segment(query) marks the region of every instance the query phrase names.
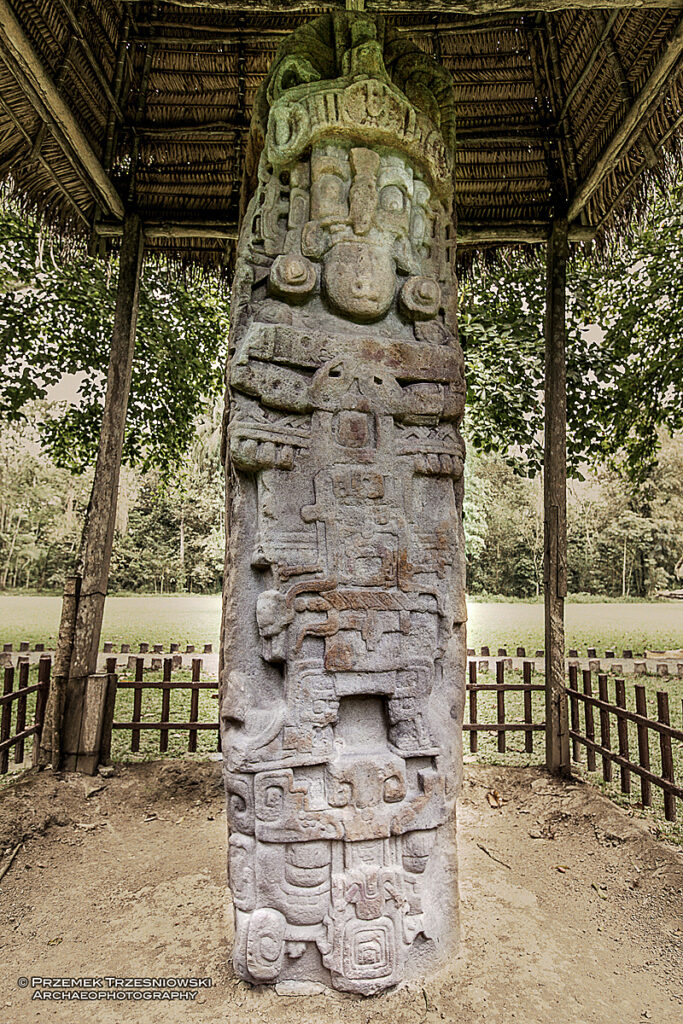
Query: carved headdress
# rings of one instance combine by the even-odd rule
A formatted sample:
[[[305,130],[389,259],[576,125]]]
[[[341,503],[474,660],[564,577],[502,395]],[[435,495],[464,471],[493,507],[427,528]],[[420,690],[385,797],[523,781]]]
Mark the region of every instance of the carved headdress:
[[[295,99],[298,86],[320,83],[320,91],[323,95],[333,84],[341,88],[364,78],[385,82],[388,87],[384,96],[375,96],[378,105],[390,96],[392,101],[382,115],[364,125],[356,120],[358,111],[352,100],[341,114],[346,132],[351,124],[358,124],[359,141],[367,141],[368,131],[374,131],[373,143],[381,140],[383,124],[395,142],[396,120],[406,97],[417,114],[417,119],[408,119],[403,135],[410,154],[429,171],[435,158],[441,165],[436,172],[437,179],[451,176],[455,141],[455,105],[452,79],[447,71],[405,37],[386,25],[383,17],[369,18],[364,13],[335,11],[303,25],[282,42],[268,74],[260,86],[254,102],[251,127],[245,159],[241,215],[256,187],[258,162],[266,141],[270,109],[284,97]],[[439,153],[430,157],[429,145],[429,137]],[[297,143],[305,145],[306,134],[302,131]],[[318,122],[318,132],[323,131],[323,122]]]

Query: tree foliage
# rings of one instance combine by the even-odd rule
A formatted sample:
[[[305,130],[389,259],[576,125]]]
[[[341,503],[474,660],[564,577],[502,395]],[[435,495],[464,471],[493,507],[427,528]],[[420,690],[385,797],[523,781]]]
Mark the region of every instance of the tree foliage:
[[[110,580],[111,591],[176,592],[218,592],[221,586],[224,552],[223,512],[224,496],[223,476],[219,455],[220,412],[217,404],[195,423],[195,440],[172,476],[163,477],[157,469],[124,468],[121,476]],[[76,476],[58,467],[41,449],[35,426],[28,422],[6,425],[0,431],[0,590],[31,589],[46,591],[62,588],[64,577],[74,569],[93,470]]]
[[[39,426],[42,441],[58,465],[80,472],[95,459],[101,420],[116,293],[117,259],[106,263],[79,253],[65,259],[64,252],[54,250],[36,225],[7,210],[0,214],[0,352],[4,372],[0,384],[0,418],[12,421],[23,419],[31,402],[45,398],[66,373],[78,375],[78,400],[44,416]],[[168,473],[191,444],[195,418],[207,399],[220,393],[227,342],[227,300],[207,281],[186,288],[159,267],[146,266],[143,275],[124,454],[126,462]]]
[[[634,483],[645,480],[656,462],[661,426],[673,433],[683,425],[683,183],[654,201],[645,222],[598,260],[592,252],[575,254],[568,267],[567,338],[568,463],[571,475],[580,476],[582,464],[606,462],[623,467]],[[541,259],[513,253],[492,268],[476,267],[461,287],[460,329],[468,371],[467,435],[478,452],[500,452],[521,474],[533,475],[543,467],[543,418],[545,266]]]

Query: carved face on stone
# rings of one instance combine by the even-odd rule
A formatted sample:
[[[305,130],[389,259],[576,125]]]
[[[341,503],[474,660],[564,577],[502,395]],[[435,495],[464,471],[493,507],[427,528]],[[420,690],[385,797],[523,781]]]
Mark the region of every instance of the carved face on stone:
[[[418,274],[425,242],[431,239],[430,193],[424,182],[414,176],[413,169],[403,156],[389,152],[381,154],[369,149],[357,147],[346,148],[335,143],[324,143],[314,149],[311,159],[310,219],[301,232],[302,257],[322,262],[322,289],[335,313],[360,323],[376,322],[387,314],[399,289],[397,272]],[[433,291],[438,292],[438,284],[433,280]]]
[[[387,314],[393,300],[395,288],[395,265],[392,255],[379,246],[364,242],[338,242],[324,257],[323,284],[328,299],[337,311],[359,322],[372,322]]]

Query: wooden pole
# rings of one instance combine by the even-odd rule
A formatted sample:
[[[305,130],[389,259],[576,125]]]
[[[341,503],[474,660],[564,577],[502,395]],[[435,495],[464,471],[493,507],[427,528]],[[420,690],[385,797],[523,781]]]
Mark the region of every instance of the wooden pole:
[[[568,223],[565,216],[554,220],[547,249],[547,276],[545,338],[545,388],[544,529],[546,719],[546,766],[552,773],[561,774],[569,773],[569,738],[565,670],[564,602],[567,590],[566,539],[566,270],[568,252]]]
[[[54,663],[50,681],[49,691],[41,736],[38,763],[44,766],[52,764],[55,769],[59,767],[61,759],[61,735],[65,695],[67,686],[81,583],[81,576],[73,575],[66,578],[64,586],[61,617]]]
[[[97,765],[79,763],[80,741],[85,709],[88,678],[96,672],[98,651],[113,541],[124,433],[130,387],[139,294],[139,285],[143,248],[143,228],[138,214],[128,214],[124,220],[114,323],[106,393],[98,455],[89,506],[82,539],[82,580],[76,614],[61,733],[63,767],[91,771]]]

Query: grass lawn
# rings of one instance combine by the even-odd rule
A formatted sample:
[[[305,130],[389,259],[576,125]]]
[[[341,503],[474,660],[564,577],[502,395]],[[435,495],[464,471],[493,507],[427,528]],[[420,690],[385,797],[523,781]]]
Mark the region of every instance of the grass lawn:
[[[220,594],[110,597],[106,603],[102,639],[130,643],[133,651],[141,641],[168,645],[171,641],[201,645],[208,641],[218,646],[221,603]],[[622,603],[604,602],[585,603],[568,603],[566,607],[567,645],[585,651],[589,646],[601,651],[612,648],[619,654],[627,647],[640,654],[646,649],[667,649],[683,647],[683,602]],[[499,645],[513,651],[519,645],[531,652],[544,647],[543,606],[538,603],[481,602],[469,599],[468,645],[477,648],[487,643],[494,651]],[[53,645],[59,625],[61,597],[0,595],[0,643],[44,642],[48,648]]]

